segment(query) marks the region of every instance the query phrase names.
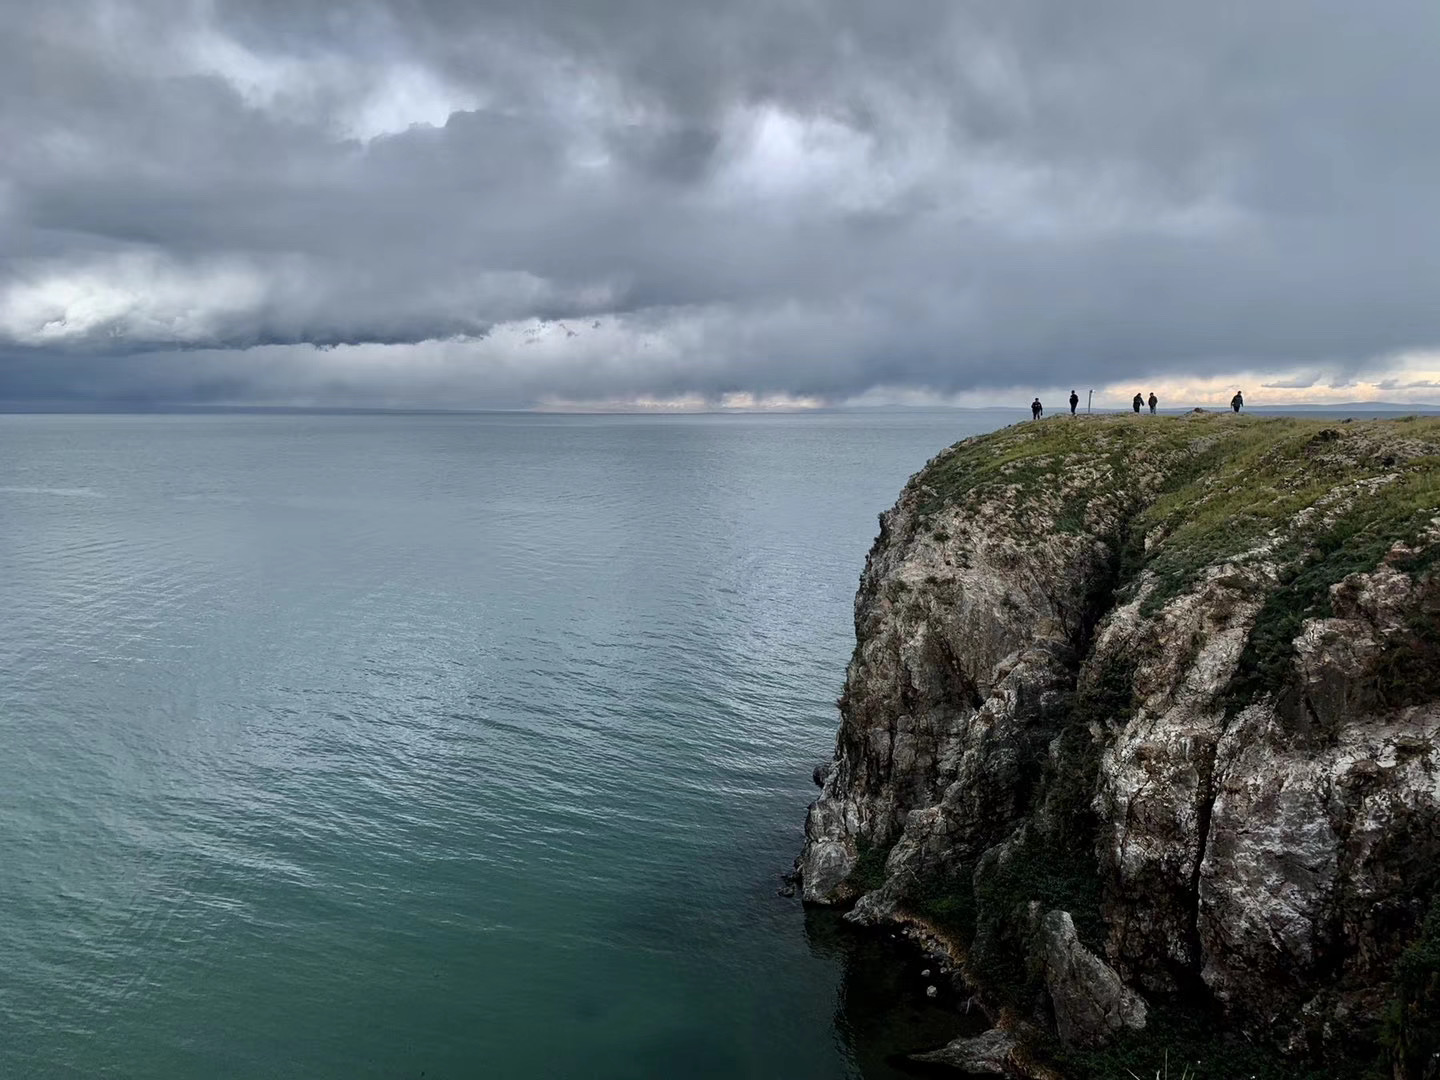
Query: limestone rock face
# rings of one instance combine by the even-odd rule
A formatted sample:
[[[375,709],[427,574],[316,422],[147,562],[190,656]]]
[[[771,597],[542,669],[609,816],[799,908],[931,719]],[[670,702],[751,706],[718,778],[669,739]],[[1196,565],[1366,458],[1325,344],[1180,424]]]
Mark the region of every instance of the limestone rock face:
[[[1126,986],[1111,967],[1080,943],[1069,912],[1049,911],[1040,920],[1037,947],[1043,966],[1043,979],[1051,1001],[1057,1033],[1067,1046],[1092,1047],[1105,1045],[1124,1028],[1140,1030],[1145,1027],[1147,1011],[1144,1001]]]
[[[1014,1062],[1013,1055],[1017,1045],[1013,1036],[1001,1030],[993,1028],[978,1036],[957,1039],[938,1050],[911,1055],[911,1060],[925,1064],[944,1065],[971,1075],[1022,1075]]]
[[[853,903],[856,922],[929,917],[970,938],[973,964],[1026,1009],[1047,997],[1058,1036],[1072,1045],[1094,1046],[1145,1023],[1146,999],[1205,997],[1251,1035],[1296,1053],[1323,1054],[1384,1011],[1395,960],[1414,935],[1440,879],[1440,514],[1435,504],[1440,421],[1346,425],[1194,415],[1145,423],[1128,417],[1041,421],[956,445],[932,460],[884,516],[856,598],[857,648],[848,670],[835,757],[808,816],[799,872],[807,902]]]
[[[1043,718],[1059,705],[1070,682],[1073,646],[1087,612],[1086,591],[1115,555],[1105,540],[1067,535],[1018,539],[1005,502],[981,507],[979,513],[921,533],[926,491],[913,485],[895,508],[882,516],[880,539],[872,550],[856,603],[857,646],[842,701],[844,723],[834,766],[824,778],[821,797],[810,808],[801,867],[805,899],[821,903],[850,898],[856,889],[848,879],[863,850],[893,849],[891,874],[978,854],[1008,834],[1024,810],[1024,775],[1048,738]]]

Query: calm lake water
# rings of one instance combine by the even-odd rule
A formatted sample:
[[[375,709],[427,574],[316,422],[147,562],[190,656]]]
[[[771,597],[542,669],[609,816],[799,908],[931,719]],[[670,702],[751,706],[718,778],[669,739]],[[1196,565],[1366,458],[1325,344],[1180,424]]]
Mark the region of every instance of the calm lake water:
[[[927,1004],[914,964],[775,893],[799,845],[812,766],[833,750],[836,698],[853,642],[852,597],[877,520],[906,478],[940,447],[1008,417],[927,413],[745,417],[365,416],[0,416],[0,1076],[35,1078],[885,1077],[893,1052],[955,1033],[954,1014]]]

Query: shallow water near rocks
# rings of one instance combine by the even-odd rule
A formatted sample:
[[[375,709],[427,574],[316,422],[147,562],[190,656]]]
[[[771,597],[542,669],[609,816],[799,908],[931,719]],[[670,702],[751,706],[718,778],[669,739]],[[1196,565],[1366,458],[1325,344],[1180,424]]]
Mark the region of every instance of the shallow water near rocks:
[[[993,415],[921,413],[750,417],[342,416],[2,416],[0,427],[0,1075],[34,1077],[877,1077],[893,1075],[891,1055],[961,1030],[954,1013],[927,1003],[912,959],[775,893],[798,848],[812,766],[832,752],[838,695],[853,641],[852,598],[878,512],[940,446],[999,423]]]

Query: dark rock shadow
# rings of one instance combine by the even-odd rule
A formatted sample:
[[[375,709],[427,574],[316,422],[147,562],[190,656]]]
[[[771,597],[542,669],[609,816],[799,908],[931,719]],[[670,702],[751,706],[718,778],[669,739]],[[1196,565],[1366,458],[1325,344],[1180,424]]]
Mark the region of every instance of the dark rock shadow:
[[[933,1068],[908,1062],[908,1055],[941,1047],[955,1038],[982,1033],[989,1025],[978,1008],[966,1014],[965,997],[917,946],[889,930],[863,930],[845,922],[839,912],[814,908],[806,912],[806,934],[814,953],[841,961],[842,976],[834,1025],[863,1080],[893,1080],[936,1074]],[[926,996],[929,986],[937,987],[936,997]],[[929,978],[920,973],[931,970]]]

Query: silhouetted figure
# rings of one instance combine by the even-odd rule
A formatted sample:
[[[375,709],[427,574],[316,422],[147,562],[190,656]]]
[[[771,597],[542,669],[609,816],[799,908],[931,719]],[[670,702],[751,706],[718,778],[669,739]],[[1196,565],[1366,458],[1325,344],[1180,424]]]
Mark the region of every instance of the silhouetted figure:
[[[1155,414],[1158,402],[1156,394],[1152,391],[1149,395],[1148,402],[1149,411],[1151,415]]]
[[[1141,411],[1144,401],[1141,394],[1137,392],[1137,393],[1132,400],[1132,407],[1134,412],[1138,415]]]
[[[1232,408],[1235,413],[1239,413],[1244,403],[1242,394],[1238,389],[1236,393],[1232,398],[1230,403]]]
[[[1073,390],[1069,398],[1070,411],[1072,415],[1075,415],[1079,400],[1077,392]]]
[[[1043,415],[1043,407],[1037,395],[1031,405],[1032,419],[1037,420]]]

